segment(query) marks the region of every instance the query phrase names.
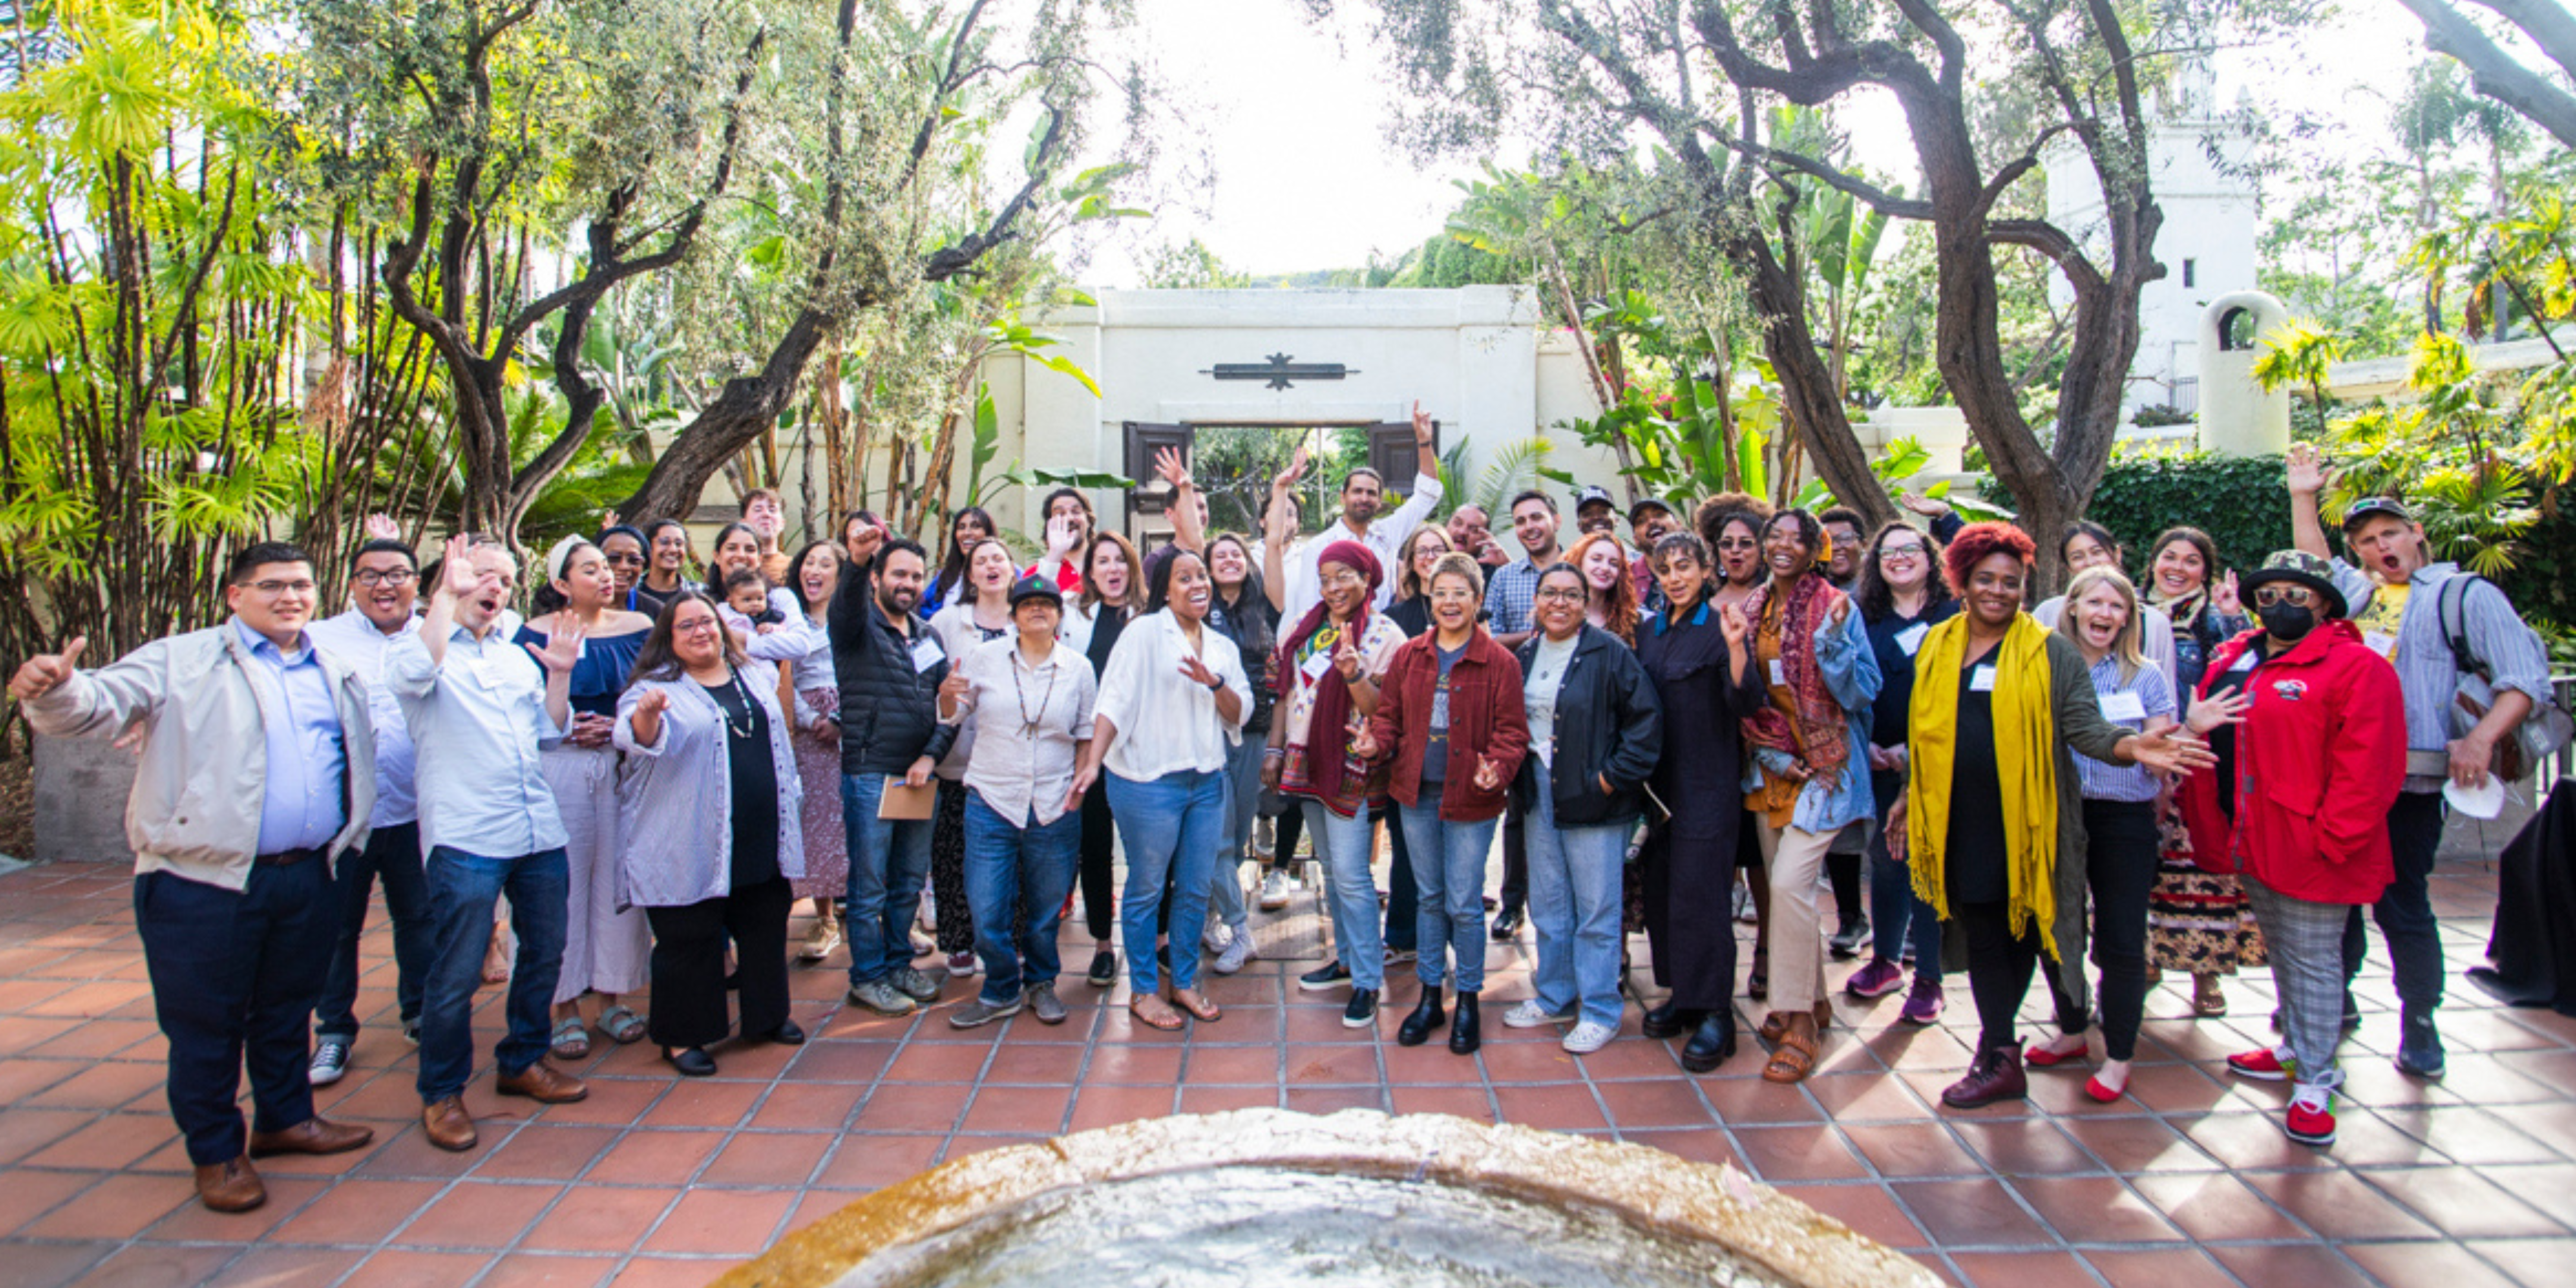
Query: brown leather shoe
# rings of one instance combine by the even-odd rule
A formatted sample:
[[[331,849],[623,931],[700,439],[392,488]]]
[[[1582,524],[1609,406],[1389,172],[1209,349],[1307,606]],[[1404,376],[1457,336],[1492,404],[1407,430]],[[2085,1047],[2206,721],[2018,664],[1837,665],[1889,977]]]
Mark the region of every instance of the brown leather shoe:
[[[317,1155],[335,1154],[361,1148],[373,1139],[373,1128],[335,1123],[316,1115],[293,1127],[274,1132],[254,1133],[249,1138],[248,1154],[254,1158],[291,1153]]]
[[[267,1195],[262,1182],[246,1155],[222,1164],[197,1166],[194,1170],[196,1190],[204,1206],[211,1210],[224,1213],[239,1213],[254,1209],[265,1203]]]
[[[479,1139],[472,1119],[465,1109],[459,1096],[452,1096],[425,1106],[422,1115],[425,1136],[433,1146],[452,1152],[460,1152],[474,1148]]]
[[[588,1088],[578,1079],[556,1071],[541,1060],[515,1075],[501,1074],[496,1081],[496,1089],[500,1094],[523,1096],[548,1104],[576,1102],[586,1098]]]

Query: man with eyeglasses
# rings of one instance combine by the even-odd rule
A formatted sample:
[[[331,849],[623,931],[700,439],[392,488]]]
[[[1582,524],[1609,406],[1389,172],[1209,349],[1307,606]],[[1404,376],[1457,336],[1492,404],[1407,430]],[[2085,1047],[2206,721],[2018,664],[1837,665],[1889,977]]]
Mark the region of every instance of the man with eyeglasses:
[[[2365,644],[2394,664],[2405,706],[2406,777],[2403,790],[2386,818],[2396,876],[2372,912],[2387,942],[2402,1010],[2395,1064],[2401,1073],[2429,1081],[2443,1076],[2446,1061],[2435,1018],[2443,993],[2444,962],[2428,887],[2445,823],[2444,783],[2483,788],[2493,768],[2495,750],[2551,693],[2546,649],[2499,588],[2449,562],[2432,562],[2424,528],[2400,502],[2386,497],[2361,497],[2343,515],[2342,530],[2352,561],[2330,557],[2318,501],[2334,474],[2311,444],[2291,447],[2287,463],[2294,541],[2300,551],[2330,563],[2336,588],[2349,603]],[[2494,696],[2490,709],[2464,732],[2454,734],[2454,699],[2463,673],[2483,665]],[[2367,944],[2357,908],[2343,940],[2346,980],[2357,975]],[[2346,1005],[2346,1024],[2358,1022],[2357,1008]]]
[[[1511,651],[1536,634],[1535,594],[1540,575],[1564,557],[1558,542],[1560,517],[1555,499],[1542,490],[1529,489],[1514,497],[1508,509],[1513,533],[1525,554],[1489,575],[1484,602],[1487,625],[1496,643]],[[1503,830],[1504,871],[1499,891],[1499,905],[1490,933],[1496,943],[1511,940],[1525,920],[1528,880],[1523,811],[1515,805],[1507,808]]]
[[[251,1157],[283,1153],[330,1154],[363,1147],[373,1130],[326,1121],[314,1113],[305,1038],[336,923],[331,866],[365,839],[376,790],[373,774],[348,770],[372,763],[374,750],[366,686],[350,669],[315,647],[305,627],[318,597],[310,558],[295,545],[260,541],[235,556],[223,595],[232,615],[221,625],[148,643],[102,670],[77,670],[85,638],[23,664],[8,685],[36,732],[54,737],[140,735],[140,762],[126,812],[127,836],[136,853],[135,910],[157,1016],[167,1041],[167,1098],[185,1141],[201,1203],[218,1213],[248,1211],[267,1199]],[[248,1136],[235,1100],[247,1062],[254,1111]]]
[[[386,656],[416,629],[418,579],[415,557],[390,519],[378,514],[367,521],[369,538],[353,558],[348,611],[314,623],[308,631],[315,648],[364,682],[375,736],[373,773],[376,789],[367,843],[336,865],[337,935],[324,970],[309,1077],[315,1086],[334,1084],[343,1076],[360,1027],[354,1008],[358,986],[358,950],[373,887],[381,880],[393,932],[398,1014],[405,1038],[416,1043],[432,940],[428,897],[421,854],[414,777],[415,750],[400,705],[384,682]]]

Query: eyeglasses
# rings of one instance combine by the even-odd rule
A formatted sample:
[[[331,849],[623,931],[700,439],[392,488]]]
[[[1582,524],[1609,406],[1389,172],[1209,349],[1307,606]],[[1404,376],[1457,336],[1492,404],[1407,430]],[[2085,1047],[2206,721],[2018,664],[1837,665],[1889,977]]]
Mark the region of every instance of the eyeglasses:
[[[1588,594],[1587,590],[1557,587],[1541,589],[1536,592],[1534,598],[1539,601],[1576,602],[1585,602]]]
[[[2315,592],[2305,587],[2268,585],[2255,589],[2254,600],[2258,606],[2266,606],[2278,603],[2284,603],[2294,606],[2311,606],[2318,600]]]
[[[1927,548],[1921,545],[1906,544],[1881,547],[1880,556],[1882,560],[1902,558],[1919,558],[1927,555]]]
[[[1751,551],[1760,549],[1758,540],[1750,538],[1724,538],[1718,542],[1717,549],[1721,551]]]
[[[646,561],[644,555],[639,552],[624,552],[620,553],[611,553],[604,555],[605,562],[611,565],[630,565],[642,566]]]
[[[1345,572],[1321,579],[1321,584],[1326,587],[1337,589],[1364,587],[1367,579],[1356,573]]]
[[[265,580],[243,584],[246,588],[268,597],[277,597],[284,594],[310,595],[317,589],[315,581],[307,579],[293,581]]]
[[[713,616],[705,616],[682,621],[675,621],[672,628],[675,633],[695,633],[716,630],[720,625],[719,620]]]
[[[400,586],[416,580],[416,573],[408,569],[362,570],[354,575],[353,582],[361,588],[373,588],[379,586]]]

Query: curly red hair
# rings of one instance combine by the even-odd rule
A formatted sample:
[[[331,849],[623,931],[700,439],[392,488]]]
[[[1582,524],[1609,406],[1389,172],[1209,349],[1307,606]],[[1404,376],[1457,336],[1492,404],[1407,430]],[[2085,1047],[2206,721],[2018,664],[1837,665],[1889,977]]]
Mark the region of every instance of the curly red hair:
[[[1985,559],[1997,553],[2013,554],[2026,565],[2035,559],[2037,549],[2031,538],[2019,528],[2007,523],[1989,521],[1968,524],[1950,540],[1944,553],[1944,573],[1953,593],[1964,599],[1972,570]]]

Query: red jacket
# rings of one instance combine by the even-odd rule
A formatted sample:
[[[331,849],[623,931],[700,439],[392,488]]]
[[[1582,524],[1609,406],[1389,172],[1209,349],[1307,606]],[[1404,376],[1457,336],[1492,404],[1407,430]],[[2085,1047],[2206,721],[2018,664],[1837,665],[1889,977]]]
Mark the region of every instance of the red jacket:
[[[1524,704],[1524,676],[1516,657],[1479,626],[1451,671],[1448,716],[1449,758],[1441,799],[1440,818],[1453,822],[1478,822],[1500,815],[1530,742]],[[1399,647],[1379,685],[1380,702],[1369,728],[1383,754],[1393,754],[1390,792],[1401,805],[1417,806],[1435,691],[1439,677],[1436,632],[1426,632]],[[1497,763],[1499,784],[1492,792],[1479,789],[1474,780],[1478,754]]]
[[[2315,902],[2359,905],[2375,902],[2394,878],[2386,820],[2405,779],[2406,726],[2396,673],[2347,620],[2325,622],[2292,648],[2239,674],[2235,668],[2261,633],[2251,631],[2218,647],[2204,675],[2203,695],[2235,673],[2253,704],[2235,733],[2233,826],[2218,809],[2216,773],[2202,769],[2185,786],[2182,808],[2200,854],[2227,853],[2238,868],[2287,896]]]

